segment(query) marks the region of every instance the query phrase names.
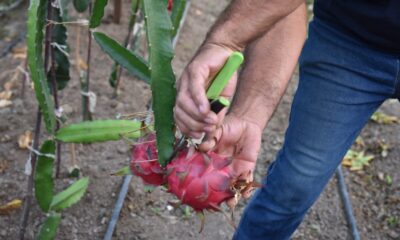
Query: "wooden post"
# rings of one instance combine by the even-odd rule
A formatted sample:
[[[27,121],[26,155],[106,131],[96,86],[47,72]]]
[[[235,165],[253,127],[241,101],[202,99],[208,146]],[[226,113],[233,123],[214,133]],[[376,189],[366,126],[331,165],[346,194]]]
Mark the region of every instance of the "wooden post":
[[[122,0],[114,0],[114,12],[113,19],[114,23],[118,24],[120,23],[122,8]]]

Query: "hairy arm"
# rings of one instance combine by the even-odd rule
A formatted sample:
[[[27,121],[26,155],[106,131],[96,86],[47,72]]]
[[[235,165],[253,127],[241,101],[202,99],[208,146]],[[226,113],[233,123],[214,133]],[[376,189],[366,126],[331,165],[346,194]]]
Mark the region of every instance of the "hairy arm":
[[[250,44],[245,51],[245,65],[239,77],[239,83],[231,110],[232,114],[243,117],[248,121],[256,123],[263,129],[275,110],[285,90],[295,68],[303,45],[306,37],[307,15],[305,4],[302,4],[291,14],[279,22],[268,32]]]
[[[304,0],[234,0],[225,10],[212,28],[207,37],[206,43],[212,43],[227,47],[233,50],[242,50],[252,41],[270,30],[276,22],[293,12],[301,4],[305,2]]]
[[[285,18],[275,24],[271,30],[260,37],[247,46],[245,53],[246,64],[241,72],[237,89],[230,111],[225,118],[221,126],[218,127],[216,131],[208,135],[207,140],[200,147],[206,151],[216,146],[216,150],[221,154],[233,156],[233,161],[232,166],[234,173],[238,176],[242,176],[252,172],[255,166],[260,147],[262,134],[264,128],[271,117],[286,89],[288,83],[296,66],[298,58],[306,37],[306,29],[307,21],[305,4],[303,4]]]
[[[178,93],[174,111],[175,122],[184,135],[196,138],[200,137],[203,132],[214,133],[218,124],[222,118],[223,112],[218,116],[210,110],[210,106],[206,97],[205,90],[209,82],[220,69],[233,51],[241,50],[247,45],[246,56],[246,67],[242,74],[237,98],[231,112],[242,113],[244,107],[254,101],[259,102],[260,94],[245,98],[249,94],[253,94],[257,85],[265,85],[267,80],[270,86],[276,88],[280,86],[285,87],[288,81],[281,78],[289,79],[297,59],[301,47],[304,41],[305,15],[301,15],[305,7],[305,0],[234,0],[221,16],[212,29],[194,57],[184,70],[177,84]],[[222,95],[226,97],[233,97],[234,90],[236,85],[236,76],[229,83]],[[270,103],[270,108],[278,102],[284,91],[281,89],[273,94],[280,97]],[[265,71],[266,67],[270,70]],[[252,71],[258,72],[253,74]]]

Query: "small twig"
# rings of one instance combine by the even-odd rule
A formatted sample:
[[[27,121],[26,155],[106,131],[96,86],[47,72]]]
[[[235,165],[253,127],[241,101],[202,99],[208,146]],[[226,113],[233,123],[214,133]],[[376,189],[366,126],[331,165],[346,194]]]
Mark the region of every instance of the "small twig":
[[[33,195],[33,180],[35,172],[35,168],[37,157],[37,156],[34,151],[30,151],[31,167],[31,172],[28,179],[27,189],[24,202],[23,211],[21,219],[19,237],[20,240],[23,240],[26,231],[26,227],[28,222],[31,203],[31,202]],[[39,138],[41,125],[41,121],[42,117],[40,109],[38,109],[37,113],[35,130],[34,135],[33,145],[33,149],[38,149],[39,143]]]
[[[76,29],[76,40],[75,57],[75,66],[78,73],[79,75],[81,70],[80,68],[80,64],[79,64],[81,59],[80,56],[80,42],[81,28],[79,25]]]
[[[150,162],[154,162],[158,160],[159,159],[150,159],[148,160],[139,160],[134,162],[137,163],[141,163]]]
[[[21,91],[21,98],[24,99],[25,95],[25,90],[27,82],[28,82],[29,74],[27,71],[28,64],[28,60],[27,59],[29,58],[25,58],[24,65],[24,67],[23,68],[19,68],[20,71],[23,72],[22,84]]]
[[[90,29],[88,29],[88,43],[87,60],[86,62],[87,66],[86,75],[86,79],[82,84],[82,89],[80,89],[84,92],[89,92],[90,86],[90,68],[91,52],[92,38]],[[89,108],[90,103],[88,102],[90,101],[89,96],[83,96],[83,120],[86,121],[90,121],[92,120],[92,116],[90,111]],[[91,15],[92,11],[92,3],[90,3],[89,6],[89,15]]]
[[[138,142],[128,138],[124,136],[121,136],[121,137],[125,144],[129,145],[130,146],[135,146],[140,145],[144,143],[151,143],[156,141],[156,140],[144,142]]]
[[[134,144],[132,145],[136,146],[144,144],[154,143],[157,141],[155,140],[151,140],[149,141],[137,142]]]
[[[57,86],[56,71],[56,63],[54,47],[52,44],[53,32],[53,24],[46,24],[46,34],[45,45],[49,55],[45,55],[47,59],[46,60],[50,59],[51,88],[54,101],[54,105],[55,109],[59,109],[58,92]],[[56,159],[57,163],[56,168],[56,178],[60,177],[59,176],[61,160],[61,143],[58,141],[56,141]],[[53,18],[54,8],[53,6],[54,0],[48,1],[47,10],[48,14],[47,21],[49,21]],[[59,121],[56,121],[56,131],[61,127]],[[45,63],[46,67],[47,72],[47,66]]]
[[[74,25],[83,26],[87,26],[89,25],[89,21],[85,19],[79,19],[76,21],[69,21],[59,22],[52,20],[48,20],[46,24],[46,26],[49,25]]]
[[[131,14],[131,15],[128,26],[128,33],[125,39],[124,43],[124,47],[129,49],[132,35],[134,35],[134,42],[137,37],[135,32],[133,34],[135,26],[136,22],[136,17],[137,15],[138,17],[140,8],[139,9],[139,5],[137,2],[136,9]],[[121,77],[123,69],[119,64],[118,66],[116,80],[114,91],[114,96],[115,98],[118,94],[118,91],[121,79]]]
[[[122,10],[122,0],[114,0],[114,13],[113,20],[115,24],[119,24],[120,22]]]
[[[31,152],[32,152],[37,156],[45,156],[45,157],[54,159],[57,157],[53,154],[50,154],[42,153],[38,150],[33,148],[34,147],[27,146],[27,149]]]
[[[122,114],[118,115],[118,119],[130,119],[136,117],[146,117],[148,115],[154,113],[151,111],[144,111],[140,112],[136,112],[131,114]]]
[[[55,109],[59,109],[58,92],[56,74],[56,67],[55,56],[54,47],[52,47],[50,51],[51,53],[51,80],[52,92],[54,100],[55,105]],[[61,161],[61,143],[60,141],[56,141],[56,158],[57,162],[56,169],[56,178],[59,178]],[[59,130],[60,126],[60,122],[56,120],[56,131]]]
[[[70,146],[69,147],[71,158],[70,157],[71,166],[73,166],[77,165],[76,162],[77,164],[76,160],[75,145],[76,144],[72,143],[68,145]]]
[[[50,45],[53,47],[55,47],[67,57],[69,57],[69,53],[66,51],[67,47],[68,46],[58,44],[57,42],[52,42]]]

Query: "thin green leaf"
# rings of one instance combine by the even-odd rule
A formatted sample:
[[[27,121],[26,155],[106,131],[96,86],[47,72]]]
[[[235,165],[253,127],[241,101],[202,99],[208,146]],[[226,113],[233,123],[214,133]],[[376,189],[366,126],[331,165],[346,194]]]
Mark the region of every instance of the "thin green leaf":
[[[35,175],[34,179],[35,189],[35,196],[39,206],[44,212],[48,212],[51,203],[53,198],[54,187],[53,176],[54,159],[55,149],[55,142],[52,140],[48,140],[43,143],[39,153],[43,154],[39,156],[37,161]]]
[[[60,213],[52,212],[46,219],[41,228],[39,233],[37,237],[37,240],[51,240],[55,239],[58,227],[61,221],[61,215]]]
[[[127,167],[124,167],[111,174],[113,176],[121,176],[132,175],[131,171],[129,166],[125,166]]]
[[[139,56],[131,52],[127,49],[122,46],[117,42],[103,33],[99,32],[94,32],[93,34],[95,39],[100,46],[110,57],[121,65],[125,68],[132,74],[136,76],[145,82],[150,83],[150,70],[145,61]]]
[[[138,13],[140,2],[139,0],[132,0],[131,3],[131,9],[129,23],[128,29],[129,29],[128,35],[125,37],[124,44],[124,48],[127,48],[128,45],[130,40],[130,36],[132,35],[133,28],[136,22],[136,17]],[[112,71],[109,78],[109,83],[111,87],[115,88],[117,84],[118,71],[120,70],[120,65],[116,62],[115,62],[112,67]]]
[[[186,0],[174,0],[173,5],[172,11],[171,12],[171,16],[170,16],[173,28],[172,32],[172,36],[173,38],[176,34],[180,26],[181,21],[187,2]]]
[[[99,142],[108,141],[119,140],[124,137],[127,138],[136,138],[140,137],[141,123],[140,121],[128,120],[98,120],[94,121],[90,121],[73,124],[63,127],[55,135],[56,139],[65,142],[84,143]]]
[[[31,78],[34,84],[35,94],[44,118],[47,131],[51,134],[55,133],[54,132],[56,120],[54,110],[54,104],[47,82],[42,54],[43,46],[43,30],[45,22],[47,0],[31,0],[28,11],[27,34],[28,63]]]
[[[160,1],[144,0],[145,15],[150,54],[151,85],[153,100],[153,107],[155,118],[155,127],[157,134],[158,161],[162,166],[166,165],[169,158],[173,152],[173,146],[175,139],[173,128],[174,128],[173,110],[176,94],[176,90],[174,86],[175,82],[175,77],[172,69],[171,62],[174,55],[171,38],[172,27],[171,20],[167,11],[167,1]]]
[[[86,191],[87,188],[89,183],[89,178],[86,177],[79,180],[75,182],[71,185],[65,190],[61,192],[54,196],[53,200],[50,207],[51,210],[58,211],[65,209],[78,202],[83,196]]]
[[[90,1],[91,0],[73,0],[73,4],[75,9],[79,12],[84,12],[88,8]]]
[[[56,66],[55,71],[57,85],[57,89],[60,90],[64,89],[67,85],[68,81],[70,80],[70,76],[69,71],[70,65],[69,60],[66,54],[69,50],[67,42],[67,31],[66,27],[62,24],[56,24],[53,28],[53,32],[52,42],[57,44],[58,47],[52,45],[54,51],[55,59]],[[55,7],[55,12],[53,15],[53,20],[57,22],[64,22],[60,14],[60,10]],[[52,72],[51,69],[47,72],[47,77],[50,84],[52,76]],[[62,50],[59,48],[64,48]]]
[[[105,8],[107,4],[107,0],[95,0],[95,2],[93,8],[92,15],[90,19],[89,27],[91,28],[95,28],[99,26],[104,15]]]

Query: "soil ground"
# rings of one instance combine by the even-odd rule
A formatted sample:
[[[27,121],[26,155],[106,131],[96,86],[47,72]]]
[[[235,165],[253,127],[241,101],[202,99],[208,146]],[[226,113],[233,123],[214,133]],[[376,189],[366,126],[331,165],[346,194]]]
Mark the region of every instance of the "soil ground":
[[[400,239],[400,147],[400,124],[385,125],[369,122],[361,134],[367,153],[376,155],[374,159],[365,170],[358,172],[349,171],[346,167],[344,172],[362,239]],[[146,192],[141,181],[133,178],[113,239],[230,239],[234,231],[222,214],[206,214],[206,224],[203,233],[198,233],[200,222],[194,213],[184,208],[170,209],[168,201],[174,201],[173,197],[160,188],[150,193]],[[91,177],[88,192],[80,202],[64,212],[57,239],[101,239],[104,235],[122,181],[121,177],[110,177],[110,173],[128,164],[129,146],[122,142],[85,145],[76,145],[76,152],[82,175]],[[16,198],[23,199],[27,183],[27,176],[23,173],[29,151],[18,148],[17,138],[27,130],[33,130],[37,106],[32,88],[27,87],[23,97],[21,91],[21,76],[13,85],[12,106],[0,108],[0,205]],[[94,42],[93,47],[91,90],[97,94],[97,107],[94,115],[96,119],[113,118],[120,113],[132,113],[146,110],[146,105],[151,95],[148,85],[127,74],[123,74],[121,92],[117,99],[113,99],[113,90],[108,83],[112,62]],[[343,208],[334,178],[325,190],[294,235],[293,239],[351,239],[344,215]],[[229,1],[206,1],[193,1],[176,49],[174,67],[178,76],[204,38],[206,32]],[[283,141],[292,97],[296,89],[298,76],[295,74],[279,107],[264,133],[262,148],[256,171],[256,179],[260,180],[265,175],[268,164],[273,160]],[[25,29],[27,3],[16,10],[0,17],[0,51]],[[80,84],[75,69],[71,67],[72,78],[67,89],[60,94],[60,101],[68,117],[68,122],[76,122],[81,120],[80,95]],[[17,210],[9,216],[0,216],[0,239],[17,239],[21,210]],[[12,78],[13,72],[19,65],[23,66],[23,60],[10,53],[0,60],[0,88]],[[128,7],[124,9],[121,25],[106,22],[98,29],[122,41],[126,33]],[[45,217],[33,203],[26,239],[33,239]],[[56,181],[58,191],[73,181],[67,174],[70,158],[68,148],[65,144],[62,153],[63,161],[61,178]],[[391,115],[400,116],[400,106],[397,100],[389,100],[378,110]],[[71,53],[74,53],[77,31],[75,27],[68,27]],[[242,202],[234,213],[238,220],[246,202]],[[86,44],[83,40],[80,49],[82,58],[86,59]],[[382,154],[382,142],[389,146],[388,155]],[[17,47],[22,47],[26,44],[22,42]],[[111,15],[111,7],[106,13]],[[127,7],[129,1],[124,0]]]

